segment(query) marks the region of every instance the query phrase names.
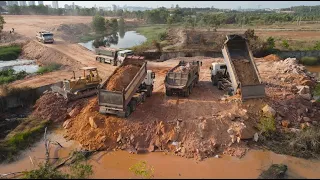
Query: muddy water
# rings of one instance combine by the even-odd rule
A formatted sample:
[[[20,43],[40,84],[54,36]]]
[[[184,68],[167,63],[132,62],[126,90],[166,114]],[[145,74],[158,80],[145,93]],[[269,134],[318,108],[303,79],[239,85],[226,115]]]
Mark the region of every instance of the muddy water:
[[[306,66],[306,68],[309,72],[316,73],[317,79],[320,80],[320,65],[318,66]]]
[[[320,161],[314,161],[301,159],[283,155],[279,155],[272,152],[266,151],[250,150],[244,158],[240,159],[228,156],[223,156],[220,158],[212,158],[199,162],[192,159],[188,159],[162,153],[151,153],[140,155],[132,155],[125,151],[109,152],[100,152],[91,157],[89,161],[93,166],[94,174],[91,178],[137,178],[134,174],[130,172],[129,168],[136,163],[140,161],[146,161],[147,164],[154,167],[154,178],[257,178],[261,172],[261,171],[266,169],[273,163],[283,163],[288,165],[288,173],[289,178],[320,178]],[[38,163],[44,160],[45,152],[44,143],[41,141],[35,145],[32,149],[27,151],[21,156],[19,161],[6,165],[0,165],[0,173],[5,173],[26,170],[30,170],[34,168],[32,163]],[[48,136],[49,139],[53,141],[57,141],[64,147],[62,148],[52,145],[50,148],[50,156],[63,158],[68,157],[69,152],[73,149],[79,148],[79,144],[73,141],[66,142],[59,131]]]
[[[35,73],[38,69],[39,67],[34,60],[30,60],[18,59],[17,60],[7,61],[0,61],[0,70],[8,69],[11,68],[17,72],[24,71],[26,71],[28,73]]]

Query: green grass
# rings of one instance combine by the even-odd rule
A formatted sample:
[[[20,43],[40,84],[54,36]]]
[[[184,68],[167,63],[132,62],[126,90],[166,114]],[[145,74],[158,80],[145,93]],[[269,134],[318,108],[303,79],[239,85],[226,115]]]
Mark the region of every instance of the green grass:
[[[319,60],[317,57],[304,57],[301,59],[301,63],[304,65],[306,65],[310,66],[319,64],[320,61]]]
[[[23,122],[11,132],[7,135],[5,139],[0,142],[0,152],[1,150],[0,162],[6,161],[9,162],[14,161],[19,152],[26,149],[27,148],[32,144],[39,140],[44,132],[44,128],[48,123],[48,121],[41,120],[32,118],[25,118],[27,119],[23,119]]]
[[[0,47],[0,60],[5,61],[14,60],[18,58],[22,50],[21,46],[15,45],[11,45],[13,46],[4,46]]]
[[[135,164],[131,167],[128,169],[136,175],[141,177],[144,178],[149,179],[153,177],[154,169],[153,167],[149,167],[145,161],[141,161]]]
[[[80,37],[79,40],[80,42],[85,43],[89,41],[94,40],[97,38],[99,38],[105,36],[104,34],[100,34],[93,33],[89,34],[85,34],[85,35]]]
[[[37,74],[42,74],[50,72],[57,70],[61,67],[61,64],[53,63],[48,65],[43,66],[38,69]]]
[[[260,120],[259,125],[258,123],[258,128],[261,132],[265,134],[265,136],[271,136],[276,130],[276,128],[275,119],[271,116],[267,117],[262,117]]]
[[[147,39],[145,42],[140,45],[135,46],[131,48],[134,52],[138,53],[138,54],[149,49],[156,49],[155,44],[154,42],[158,42],[163,45],[162,41],[164,41],[166,36],[167,36],[167,26],[165,25],[153,25],[151,26],[146,26],[138,27],[136,30],[136,32],[140,34],[145,36]]]
[[[7,84],[12,82],[16,80],[22,79],[26,76],[28,75],[25,71],[21,71],[17,73],[12,69],[7,69],[5,70],[1,70],[0,73],[0,85],[5,84]]]

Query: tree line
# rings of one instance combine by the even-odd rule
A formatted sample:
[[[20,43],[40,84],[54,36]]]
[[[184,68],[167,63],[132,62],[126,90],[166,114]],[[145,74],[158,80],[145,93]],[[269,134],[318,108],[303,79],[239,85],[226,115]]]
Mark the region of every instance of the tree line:
[[[91,16],[99,15],[104,16],[130,18],[135,18],[143,20],[149,24],[167,24],[169,25],[178,23],[182,23],[188,26],[218,26],[224,24],[253,25],[267,25],[275,23],[294,22],[299,20],[304,21],[320,21],[320,6],[299,6],[290,8],[280,9],[283,11],[290,10],[295,12],[293,13],[279,13],[262,10],[258,10],[249,12],[231,11],[226,12],[226,11],[213,8],[181,8],[177,5],[175,9],[168,9],[163,7],[151,10],[141,11],[134,11],[132,12],[120,9],[116,11],[105,11],[101,9],[91,8],[84,8],[66,9],[62,8],[56,9],[41,5],[37,6],[19,6],[15,5],[9,7],[9,13],[12,14],[30,15],[34,14],[41,15],[68,15]]]

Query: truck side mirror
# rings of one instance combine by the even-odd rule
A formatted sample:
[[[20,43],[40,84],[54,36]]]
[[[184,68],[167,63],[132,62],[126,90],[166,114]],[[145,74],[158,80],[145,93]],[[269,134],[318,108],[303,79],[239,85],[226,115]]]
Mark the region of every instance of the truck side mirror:
[[[154,79],[155,77],[155,72],[152,72],[151,74],[151,78]]]

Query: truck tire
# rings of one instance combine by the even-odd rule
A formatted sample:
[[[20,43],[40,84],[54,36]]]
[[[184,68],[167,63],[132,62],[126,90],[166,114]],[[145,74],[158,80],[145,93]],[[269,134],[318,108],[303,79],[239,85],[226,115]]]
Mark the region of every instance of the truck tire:
[[[171,90],[167,90],[166,88],[166,96],[172,96],[172,91]]]
[[[218,80],[217,76],[212,76],[211,78],[213,86],[217,86],[218,84]]]
[[[130,104],[131,110],[131,112],[134,112],[136,110],[137,102],[136,100],[132,100]]]
[[[127,117],[131,114],[131,110],[130,106],[127,106],[124,117],[126,118]]]
[[[189,94],[193,93],[192,92],[193,86],[192,84],[189,88]]]
[[[196,83],[194,84],[198,84],[199,82],[199,76],[197,75],[196,79]]]
[[[146,93],[142,93],[141,101],[144,102],[146,101]]]
[[[151,97],[152,96],[152,92],[153,88],[152,86],[147,86],[147,97]]]
[[[222,81],[218,81],[217,86],[219,90],[223,90],[222,87]]]
[[[101,58],[97,57],[96,56],[96,61],[101,61],[99,59]]]
[[[110,64],[113,65],[114,64],[114,60],[110,60]]]
[[[190,89],[188,88],[184,93],[184,97],[189,97],[190,93]]]
[[[104,58],[100,57],[100,63],[103,63],[104,62]]]

